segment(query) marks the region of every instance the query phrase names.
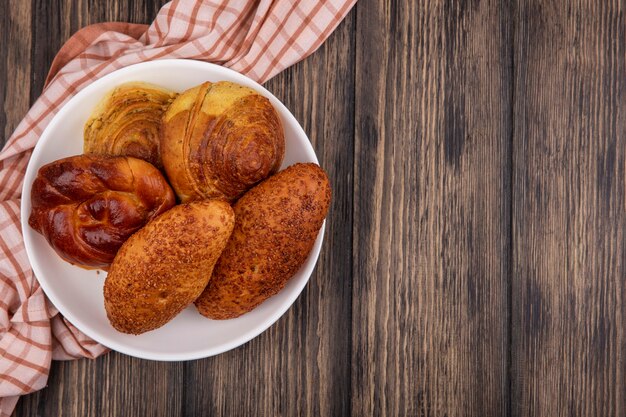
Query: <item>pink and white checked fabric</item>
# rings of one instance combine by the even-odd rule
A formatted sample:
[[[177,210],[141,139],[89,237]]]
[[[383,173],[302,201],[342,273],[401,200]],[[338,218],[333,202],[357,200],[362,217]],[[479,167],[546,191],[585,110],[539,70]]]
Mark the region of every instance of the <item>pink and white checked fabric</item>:
[[[45,387],[52,359],[64,360],[84,357],[95,358],[108,350],[85,336],[62,317],[46,298],[31,270],[24,249],[19,219],[22,181],[31,152],[42,132],[57,111],[76,93],[93,81],[119,68],[144,61],[168,58],[183,58],[209,61],[229,67],[262,83],[315,51],[351,9],[356,0],[219,0],[211,1],[175,0],[163,6],[151,26],[122,23],[103,23],[86,27],[72,36],[59,52],[52,65],[42,95],[34,104],[0,153],[0,416],[10,416],[20,395]]]

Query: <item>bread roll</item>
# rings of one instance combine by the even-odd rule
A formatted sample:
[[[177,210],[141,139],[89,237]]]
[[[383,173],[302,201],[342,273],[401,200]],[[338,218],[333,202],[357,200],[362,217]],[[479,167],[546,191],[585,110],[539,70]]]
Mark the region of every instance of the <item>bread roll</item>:
[[[208,318],[217,319],[235,318],[251,310],[282,289],[308,257],[329,208],[331,193],[329,182],[325,172],[318,166],[310,163],[293,165],[266,180],[245,194],[234,206],[236,222],[233,233],[214,270],[209,284],[195,303],[200,313]]]
[[[177,206],[150,223],[130,238],[121,248],[112,265],[104,286],[105,309],[112,325],[120,332],[138,334],[160,327],[172,319],[196,299],[205,287],[211,275],[213,268],[233,229],[234,217],[232,209],[226,202],[210,200],[190,203]]]
[[[30,226],[44,236],[56,252],[68,262],[89,269],[99,268],[106,269],[122,244],[127,238],[153,218],[171,208],[175,202],[174,193],[160,172],[152,165],[142,160],[128,157],[86,156],[82,155],[57,160],[40,168],[31,190],[32,209],[29,219]]]
[[[215,198],[233,201],[254,185],[279,169],[284,155],[285,145],[283,129],[278,116],[268,99],[260,95],[253,90],[230,82],[207,83],[183,92],[173,102],[163,117],[161,145],[163,163],[169,180],[181,201],[186,202],[198,199]]]
[[[121,85],[110,92],[98,105],[86,123],[84,129],[84,152],[88,154],[130,156],[146,160],[162,170],[159,132],[162,115],[174,98],[175,93],[155,85],[141,82],[131,82]]]

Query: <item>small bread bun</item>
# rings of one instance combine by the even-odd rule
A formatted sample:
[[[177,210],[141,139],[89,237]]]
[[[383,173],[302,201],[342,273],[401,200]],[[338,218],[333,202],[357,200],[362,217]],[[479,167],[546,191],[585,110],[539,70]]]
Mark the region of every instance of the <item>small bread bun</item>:
[[[313,246],[328,210],[331,198],[330,184],[326,174],[317,164],[308,163],[293,165],[269,178],[245,194],[234,206],[236,222],[232,235],[217,264],[207,287],[195,303],[201,314],[212,319],[225,319],[234,318],[250,311],[267,299],[280,291],[306,260]]]
[[[210,278],[215,264],[231,234],[234,224],[233,210],[227,202],[210,200],[178,205],[148,224],[128,239],[119,251],[112,264],[104,286],[105,309],[112,326],[123,333],[140,334],[162,326],[172,319],[199,296]]]

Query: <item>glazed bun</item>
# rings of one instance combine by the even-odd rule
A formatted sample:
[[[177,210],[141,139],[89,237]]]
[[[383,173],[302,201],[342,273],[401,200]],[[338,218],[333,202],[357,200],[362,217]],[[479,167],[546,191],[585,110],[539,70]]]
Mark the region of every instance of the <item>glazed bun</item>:
[[[40,168],[31,190],[32,210],[29,219],[30,226],[43,235],[58,254],[66,261],[88,269],[107,268],[124,241],[148,222],[174,205],[175,199],[173,192],[159,170],[145,161],[129,157],[112,157],[79,155],[58,160]]]

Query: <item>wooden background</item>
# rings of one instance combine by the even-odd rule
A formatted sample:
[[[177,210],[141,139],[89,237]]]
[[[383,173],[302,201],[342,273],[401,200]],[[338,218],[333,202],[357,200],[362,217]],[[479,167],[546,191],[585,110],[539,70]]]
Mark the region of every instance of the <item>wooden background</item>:
[[[306,131],[335,186],[323,252],[312,280],[290,311],[265,333],[240,348],[217,357],[185,363],[155,363],[112,353],[98,359],[53,364],[48,388],[20,399],[14,416],[167,416],[171,415],[356,416],[381,415],[442,416],[626,416],[626,161],[625,41],[624,1],[501,0],[361,0],[318,52],[265,85],[291,109]],[[1,0],[0,5],[0,96],[4,99],[0,127],[5,141],[41,91],[50,62],[64,41],[79,28],[91,23],[114,20],[149,23],[164,2],[153,0]]]

